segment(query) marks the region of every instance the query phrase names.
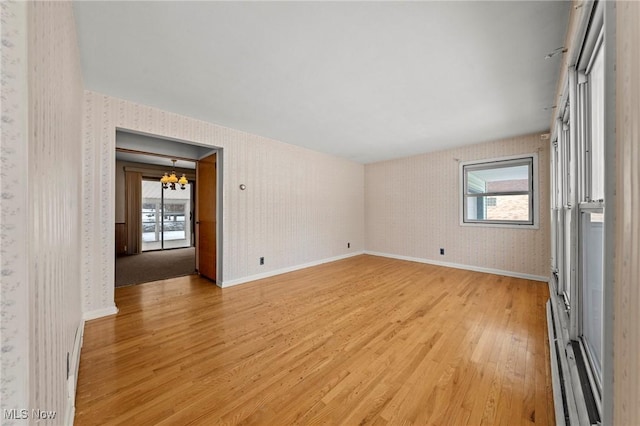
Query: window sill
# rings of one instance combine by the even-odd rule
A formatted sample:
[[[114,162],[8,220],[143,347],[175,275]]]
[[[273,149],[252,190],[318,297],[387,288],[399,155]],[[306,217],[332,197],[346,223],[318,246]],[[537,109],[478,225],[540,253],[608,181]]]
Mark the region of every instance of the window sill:
[[[473,227],[496,228],[506,228],[515,229],[536,230],[540,229],[538,224],[528,225],[530,224],[509,224],[487,223],[478,223],[460,222],[459,225],[463,227]]]

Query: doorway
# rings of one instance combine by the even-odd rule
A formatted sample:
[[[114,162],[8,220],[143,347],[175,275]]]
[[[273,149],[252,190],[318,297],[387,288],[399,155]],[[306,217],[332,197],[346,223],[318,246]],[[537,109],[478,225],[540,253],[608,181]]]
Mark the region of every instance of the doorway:
[[[213,173],[204,173],[201,178],[209,183],[201,185],[209,189],[205,191],[198,184],[199,164],[207,158],[216,158],[217,149],[126,132],[117,130],[116,138],[116,286],[135,284],[196,273],[196,255],[200,250],[202,255],[213,250],[213,258],[200,266],[209,267],[206,276],[216,282],[218,277],[216,252],[219,245],[217,233],[218,202],[217,168],[214,160]],[[198,204],[213,206],[213,232],[198,232],[196,208]],[[164,189],[161,180],[164,173],[171,172],[175,168],[178,177],[185,173],[189,183]],[[131,184],[126,172],[137,174],[137,183]],[[138,276],[131,279],[124,279],[128,269]],[[128,189],[130,185],[139,188],[138,193]],[[208,196],[209,202],[199,203],[199,197],[206,201]],[[208,235],[206,242],[198,241]],[[135,239],[140,243],[136,246]]]

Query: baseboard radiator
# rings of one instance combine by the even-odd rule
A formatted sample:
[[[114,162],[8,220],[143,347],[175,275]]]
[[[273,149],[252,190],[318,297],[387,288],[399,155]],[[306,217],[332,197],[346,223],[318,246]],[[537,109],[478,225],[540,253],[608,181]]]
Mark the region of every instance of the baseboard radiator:
[[[593,397],[590,391],[581,384],[585,381],[580,379],[578,364],[581,360],[577,361],[577,357],[582,357],[580,353],[576,354],[577,346],[571,342],[566,324],[560,317],[559,302],[552,297],[546,304],[548,331],[550,350],[551,371],[556,421],[557,426],[598,425],[600,420],[590,401]],[[588,391],[586,396],[583,389]]]

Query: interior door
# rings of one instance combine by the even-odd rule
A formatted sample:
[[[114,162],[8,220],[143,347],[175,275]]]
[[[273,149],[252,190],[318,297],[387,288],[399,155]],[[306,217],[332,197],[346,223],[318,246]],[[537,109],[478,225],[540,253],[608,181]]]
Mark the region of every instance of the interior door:
[[[197,254],[197,268],[199,274],[214,281],[216,280],[216,265],[217,259],[216,234],[217,226],[216,207],[217,179],[216,165],[217,157],[215,153],[198,161],[196,172],[196,222]]]

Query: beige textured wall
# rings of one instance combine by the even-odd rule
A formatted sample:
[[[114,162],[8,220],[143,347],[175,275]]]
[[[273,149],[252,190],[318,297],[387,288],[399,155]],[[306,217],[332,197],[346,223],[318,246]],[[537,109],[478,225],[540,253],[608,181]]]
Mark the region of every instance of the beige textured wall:
[[[549,167],[548,142],[538,134],[473,145],[457,149],[436,152],[365,165],[365,181],[366,251],[463,265],[536,276],[545,279],[549,276],[550,260],[549,217]],[[538,188],[540,224],[539,230],[459,226],[460,197],[459,192],[459,162],[538,152],[539,180]],[[445,256],[439,256],[440,247],[445,248]]]
[[[223,284],[313,262],[361,252],[364,248],[364,165],[254,135],[93,92],[85,92],[84,112],[83,207],[82,251],[83,259],[83,308],[92,315],[113,313],[114,274],[113,269],[115,206],[115,134],[117,128],[222,148],[223,186]],[[260,256],[265,256],[265,266],[258,265]],[[238,190],[241,183],[248,187],[245,191]]]
[[[617,98],[616,149],[617,176],[616,181],[616,205],[614,309],[614,425],[634,425],[640,423],[640,76],[640,2],[616,2],[617,29],[616,94]]]
[[[6,143],[14,145],[12,154],[4,149],[8,147],[3,140],[3,177],[2,211],[12,210],[11,219],[3,221],[2,280],[3,295],[2,306],[2,394],[3,406],[20,409],[39,409],[56,411],[56,419],[50,424],[62,424],[68,408],[66,370],[68,353],[72,353],[75,334],[81,320],[80,258],[78,251],[80,236],[81,127],[83,86],[71,3],[49,2],[10,3],[2,2],[3,22],[3,139],[5,135],[5,125],[26,127],[24,133],[12,133]],[[24,89],[23,75],[27,76],[28,98],[16,95]],[[25,290],[26,299],[14,299],[17,290]],[[13,292],[6,300],[4,294],[5,286],[12,288]],[[4,102],[11,102],[11,111],[5,111]],[[17,180],[24,171],[28,171],[28,178]],[[29,113],[15,105],[24,105]],[[10,282],[4,281],[7,275],[11,276]],[[17,48],[26,44],[27,50]]]

